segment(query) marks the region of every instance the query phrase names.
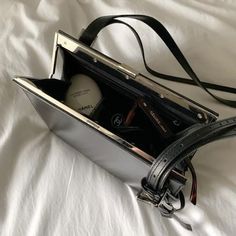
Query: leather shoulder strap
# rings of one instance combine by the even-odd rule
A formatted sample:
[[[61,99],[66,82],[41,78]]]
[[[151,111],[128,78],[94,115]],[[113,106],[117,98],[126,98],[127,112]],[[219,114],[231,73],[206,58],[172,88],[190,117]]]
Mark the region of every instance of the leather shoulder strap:
[[[183,162],[187,163],[187,165],[192,175],[192,188],[191,192],[190,199],[193,204],[196,204],[197,190],[197,183],[196,174],[192,165],[189,157],[193,155],[198,148],[203,146],[208,143],[221,139],[233,136],[236,136],[236,117],[232,117],[227,119],[202,126],[198,126],[200,128],[188,133],[181,138],[176,141],[169,146],[157,157],[153,163],[149,172],[146,178],[143,178],[141,182],[143,189],[138,196],[139,198],[145,196],[144,200],[153,204],[158,207],[162,215],[164,216],[168,213],[167,217],[173,217],[177,219],[179,223],[187,229],[191,231],[191,226],[185,223],[175,215],[176,209],[171,203],[171,199],[176,198],[180,200],[180,195],[173,191],[173,187],[170,181],[170,174],[177,166]],[[181,189],[177,192],[177,193],[181,193]]]
[[[171,170],[175,168],[177,164],[184,160],[188,155],[198,148],[216,140],[229,137],[235,135],[236,135],[236,117],[232,117],[227,119],[212,123],[204,126],[187,134],[170,145],[155,159],[147,176],[147,183],[151,189],[157,192],[161,192]]]
[[[83,32],[79,39],[80,41],[89,46],[90,46],[97,36],[100,31],[107,26],[114,23],[121,23],[126,25],[132,30],[136,37],[138,41],[142,54],[144,64],[148,72],[157,77],[168,80],[178,82],[195,85],[199,86],[215,99],[220,102],[228,106],[235,107],[236,109],[236,101],[222,98],[212,93],[209,89],[218,90],[231,93],[236,94],[236,89],[234,88],[220,85],[204,82],[201,81],[195,73],[179,48],[168,31],[159,21],[152,17],[144,15],[109,15],[107,16],[99,17],[89,24],[87,28]],[[143,46],[140,38],[137,32],[128,24],[124,22],[116,19],[119,18],[130,18],[135,19],[141,21],[153,29],[155,33],[157,33],[169,49],[185,71],[189,76],[192,80],[184,78],[163,74],[156,71],[152,69],[147,65],[144,52]]]

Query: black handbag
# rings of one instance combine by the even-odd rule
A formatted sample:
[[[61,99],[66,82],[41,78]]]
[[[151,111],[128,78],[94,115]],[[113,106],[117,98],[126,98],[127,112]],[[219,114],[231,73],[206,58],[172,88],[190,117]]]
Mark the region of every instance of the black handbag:
[[[159,78],[199,86],[215,99],[228,106],[236,107],[236,102],[219,97],[212,93],[209,89],[218,90],[236,94],[236,89],[200,81],[171,36],[163,25],[153,17],[142,15],[117,15],[113,16],[104,16],[96,19],[83,31],[78,40],[60,31],[56,34],[53,59],[51,78],[47,79],[39,79],[27,78],[30,83],[19,77],[15,78],[15,82],[23,88],[38,112],[52,130],[74,147],[83,152],[94,161],[112,173],[130,183],[139,178],[140,186],[137,196],[138,199],[151,204],[158,208],[163,216],[176,218],[185,228],[191,230],[191,226],[178,218],[175,213],[184,207],[185,201],[183,190],[187,180],[185,172],[189,170],[192,176],[192,184],[190,200],[195,205],[197,201],[197,177],[191,161],[198,148],[211,142],[236,135],[236,117],[229,118],[221,121],[216,121],[218,114],[211,110],[157,83],[138,73],[131,68],[114,60],[91,48],[92,43],[103,28],[114,23],[124,24],[133,32],[139,44],[145,66],[148,72]],[[191,79],[181,78],[159,73],[148,66],[145,59],[144,50],[140,37],[133,27],[120,19],[123,18],[132,18],[143,22],[154,30],[160,37],[189,76]],[[103,99],[90,116],[82,115],[74,112],[63,104],[67,90],[71,85],[70,77],[78,73],[87,75],[94,79],[102,91]],[[60,50],[63,60],[63,72],[60,79],[54,79],[58,52]],[[180,202],[178,209],[173,205],[176,201]],[[99,162],[97,156],[103,157]],[[130,173],[133,167],[135,173]],[[110,159],[111,154],[116,157]]]

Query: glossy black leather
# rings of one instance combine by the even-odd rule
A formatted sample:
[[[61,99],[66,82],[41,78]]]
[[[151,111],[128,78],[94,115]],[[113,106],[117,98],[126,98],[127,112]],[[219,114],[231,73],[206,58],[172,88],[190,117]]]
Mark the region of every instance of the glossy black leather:
[[[159,155],[153,163],[150,171],[147,176],[147,182],[152,189],[157,192],[161,192],[168,177],[168,175],[172,169],[192,152],[200,147],[205,145],[211,142],[234,135],[236,135],[236,117],[232,117],[227,119],[212,123],[213,124],[204,125],[198,129],[194,131],[187,134],[170,145]]]

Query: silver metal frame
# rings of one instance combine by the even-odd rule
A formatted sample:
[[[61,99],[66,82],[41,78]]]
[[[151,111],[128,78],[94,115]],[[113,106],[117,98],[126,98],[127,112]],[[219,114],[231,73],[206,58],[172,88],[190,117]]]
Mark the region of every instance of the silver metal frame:
[[[16,76],[14,80],[25,92],[38,112],[45,121],[50,129],[60,137],[80,151],[84,149],[84,154],[89,157],[95,162],[124,181],[135,187],[139,185],[141,178],[145,176],[155,158],[106,129],[57,100],[53,98],[31,84],[26,77]],[[166,98],[189,110],[193,109],[199,111],[200,117],[209,117],[216,118],[216,113],[202,106],[197,104],[146,77],[138,73],[127,65],[118,62],[87,46],[63,32],[59,30],[55,35],[51,69],[50,78],[53,78],[56,70],[58,51],[60,47],[64,48],[73,53],[82,52],[92,57],[95,64],[98,61],[124,74],[127,80],[134,80],[159,94],[160,98]],[[88,143],[81,140],[77,142],[79,134],[78,130],[87,135]],[[99,153],[93,152],[91,157],[89,149],[93,149],[90,143],[91,138],[98,150],[100,148]],[[100,155],[100,160],[98,161],[97,155]],[[64,126],[62,131],[60,125]],[[102,151],[100,145],[104,149]]]
[[[82,52],[92,57],[94,62],[100,62],[124,74],[127,79],[132,79],[146,87],[154,91],[159,94],[160,98],[166,98],[171,101],[187,109],[192,110],[199,111],[199,117],[206,118],[206,114],[212,116],[215,118],[219,115],[217,113],[199,104],[198,104],[184,96],[179,94],[164,86],[159,84],[155,81],[139,73],[129,66],[123,63],[120,63],[89,47],[80,42],[76,39],[65,33],[61,31],[55,33],[53,53],[52,56],[51,72],[49,76],[51,79],[55,73],[57,62],[57,58],[59,46],[60,47],[64,48],[73,53]]]
[[[137,155],[145,161],[151,163],[153,162],[154,158],[140,149],[129,143],[125,140],[99,125],[86,117],[67,106],[61,102],[53,98],[31,84],[27,81],[27,78],[18,76],[13,79],[19,86],[31,93],[38,96],[46,102],[52,105],[56,108],[68,114],[78,120],[81,121],[99,132],[128,149]]]
[[[59,46],[66,49],[73,53],[83,52],[92,57],[95,62],[99,61],[104,64],[126,75],[126,79],[132,79],[153,90],[160,95],[161,98],[165,97],[186,108],[190,110],[193,106],[197,110],[199,110],[203,114],[209,114],[212,116],[214,115],[205,109],[200,110],[199,106],[198,106],[179,96],[168,89],[160,85],[140,74],[128,66],[124,64],[120,63],[81,43],[75,39],[65,33],[61,31],[55,33],[51,70],[50,78],[53,78],[56,69],[58,52]],[[37,88],[28,83],[25,79],[25,77],[17,77],[13,80],[23,88],[40,97],[51,104],[81,121],[105,135],[116,142],[124,146],[141,157],[146,161],[152,163],[154,158],[140,149],[136,147],[112,133],[108,130],[102,127],[96,123],[70,108],[64,104],[49,96]]]

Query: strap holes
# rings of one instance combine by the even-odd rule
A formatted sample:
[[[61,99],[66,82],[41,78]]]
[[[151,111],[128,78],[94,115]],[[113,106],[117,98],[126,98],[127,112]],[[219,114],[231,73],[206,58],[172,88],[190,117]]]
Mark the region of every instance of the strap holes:
[[[184,146],[184,144],[180,144],[180,148],[183,148]]]
[[[166,157],[164,160],[163,158],[163,162],[166,162],[167,161]]]
[[[157,175],[153,175],[153,178],[157,177],[155,176]]]

